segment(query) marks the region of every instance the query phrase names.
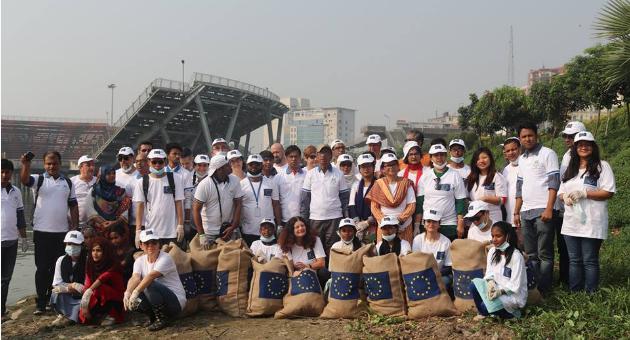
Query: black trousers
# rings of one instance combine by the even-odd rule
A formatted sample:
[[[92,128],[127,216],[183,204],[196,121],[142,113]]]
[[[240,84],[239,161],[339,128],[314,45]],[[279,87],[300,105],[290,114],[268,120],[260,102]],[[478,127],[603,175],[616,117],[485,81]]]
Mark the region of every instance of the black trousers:
[[[33,234],[35,263],[36,267],[35,278],[35,282],[37,297],[37,308],[44,309],[47,303],[50,299],[52,282],[54,277],[55,265],[57,259],[65,253],[65,246],[63,241],[66,234],[65,232],[55,233],[57,232],[48,232],[34,231]]]
[[[6,311],[6,302],[9,290],[9,286],[15,266],[18,246],[18,241],[17,240],[13,241],[2,241],[1,254],[1,312],[3,316]]]
[[[559,255],[559,282],[567,286],[569,285],[569,259],[568,252],[564,237],[561,235],[561,231],[563,222],[563,217],[559,214],[554,214],[553,222],[556,235],[557,248]]]

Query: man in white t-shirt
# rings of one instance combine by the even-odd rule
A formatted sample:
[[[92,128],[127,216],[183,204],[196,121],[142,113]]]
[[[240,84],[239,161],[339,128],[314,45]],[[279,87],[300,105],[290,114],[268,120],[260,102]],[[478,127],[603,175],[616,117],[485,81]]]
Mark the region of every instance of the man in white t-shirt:
[[[448,162],[448,167],[456,171],[463,179],[465,184],[467,184],[467,178],[471,171],[470,165],[464,164],[466,147],[465,142],[461,139],[452,139],[449,144],[449,150],[450,158]]]
[[[285,155],[287,159],[287,169],[278,173],[274,178],[278,189],[281,211],[281,223],[277,228],[278,235],[290,218],[300,215],[300,199],[301,191],[306,174],[306,170],[301,167],[301,151],[299,147],[295,145],[289,145],[285,151]]]
[[[123,146],[119,151],[117,157],[120,168],[116,172],[116,185],[122,188],[126,188],[127,185],[137,174],[136,170],[134,166],[134,152],[132,148],[127,146]]]
[[[195,190],[192,212],[200,242],[204,248],[208,248],[217,238],[221,238],[226,241],[236,238],[237,229],[240,224],[243,192],[242,192],[239,179],[235,176],[231,175],[231,168],[226,156],[221,153],[212,157],[209,164],[207,177],[198,184]]]
[[[505,206],[506,212],[506,221],[514,226],[513,218],[516,196],[516,188],[518,172],[518,159],[520,155],[521,143],[517,137],[508,137],[503,144],[503,155],[507,163],[502,173],[507,183],[507,190],[508,194]],[[520,229],[517,229],[517,234],[519,234],[519,240],[521,240]]]
[[[257,154],[253,154],[248,157],[246,164],[247,168],[247,177],[239,182],[243,193],[242,204],[242,237],[249,246],[260,237],[259,231],[261,219],[273,219],[278,222],[281,220],[281,216],[278,189],[274,181],[266,178],[262,176],[262,158]]]
[[[183,215],[184,186],[182,177],[178,174],[165,172],[166,153],[161,149],[154,149],[149,152],[148,158],[150,163],[150,174],[137,181],[133,195],[133,201],[137,203],[136,224],[136,247],[139,248],[139,237],[144,215],[146,218],[146,226],[152,228],[164,245],[172,241],[182,242],[184,237]]]
[[[382,141],[380,135],[376,134],[372,134],[367,137],[366,143],[368,151],[373,153],[376,159],[375,168],[375,174],[376,178],[380,178],[381,168],[381,155]]]
[[[344,142],[340,139],[334,139],[330,144],[330,146],[332,150],[332,161],[331,161],[333,164],[337,164],[337,160],[339,156],[346,153],[346,147]]]
[[[142,177],[149,174],[148,152],[141,152],[136,155],[134,165],[137,170],[135,176],[129,180],[125,189],[126,195],[132,201],[132,205],[129,210],[129,241],[131,246],[135,248],[135,238],[137,227],[136,228],[137,208],[137,202],[133,202],[133,197],[135,188],[138,181],[142,181]],[[146,224],[146,211],[145,211],[140,228]]]
[[[273,166],[276,170],[278,173],[285,170],[287,166],[287,160],[285,155],[285,151],[283,145],[279,143],[275,143],[271,145],[270,150],[273,156]]]
[[[222,153],[224,154],[228,152],[230,150],[228,144],[226,140],[222,138],[218,138],[213,140],[211,147],[211,155],[214,156]]]
[[[96,181],[96,177],[94,175],[94,171],[95,167],[94,160],[87,155],[83,155],[79,159],[77,163],[79,170],[79,175],[76,175],[70,178],[72,182],[77,198],[79,214],[79,227],[85,226],[87,222],[87,205],[93,205],[92,198],[87,195]]]

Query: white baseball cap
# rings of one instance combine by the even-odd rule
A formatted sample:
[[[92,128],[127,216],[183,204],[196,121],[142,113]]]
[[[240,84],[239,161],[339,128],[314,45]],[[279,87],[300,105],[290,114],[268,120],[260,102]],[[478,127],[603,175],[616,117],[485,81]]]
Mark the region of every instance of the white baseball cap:
[[[142,230],[140,234],[140,241],[144,243],[149,241],[152,240],[159,240],[159,238],[155,232],[154,233],[153,229],[144,229],[146,230]]]
[[[431,209],[427,211],[424,211],[423,216],[423,220],[428,220],[435,221],[439,222],[441,220],[442,216],[442,214],[436,210]]]
[[[259,224],[261,227],[264,224],[270,224],[274,226],[274,227],[276,226],[274,220],[269,218],[265,218],[261,220]]]
[[[579,141],[588,141],[595,142],[595,139],[591,132],[587,131],[583,131],[578,133],[577,133],[574,138],[574,143],[576,143]]]
[[[125,147],[120,148],[118,152],[118,155],[134,155],[134,152],[132,148],[127,146],[123,146]]]
[[[164,150],[160,149],[152,149],[149,153],[147,157],[148,159],[152,159],[157,158],[165,159],[167,156]]]
[[[468,219],[473,217],[482,211],[487,211],[489,210],[489,206],[486,202],[479,200],[477,200],[470,203],[467,214],[464,217]]]
[[[353,219],[349,218],[343,218],[345,219],[341,219],[338,226],[338,229],[340,229],[344,226],[351,226],[355,228],[356,230],[356,225]]]
[[[379,226],[381,228],[388,225],[398,226],[399,225],[399,221],[397,217],[393,215],[386,215],[388,216],[384,216],[381,220]]]
[[[235,150],[237,149],[233,150],[232,150],[227,153],[227,157],[228,161],[234,158],[242,157],[242,155],[239,150]]]
[[[353,162],[353,159],[351,155],[347,154],[341,154],[337,159],[337,165],[339,166],[344,162]]]
[[[208,172],[208,176],[212,176],[216,170],[224,166],[229,163],[228,162],[226,156],[223,154],[220,154],[213,156],[210,160]]]
[[[375,161],[374,157],[370,154],[366,153],[358,156],[357,161],[357,165],[359,166],[368,163],[374,163]]]
[[[216,138],[218,139],[214,139],[212,143],[212,146],[214,146],[214,145],[219,143],[223,143],[227,144],[227,141],[223,138]]]
[[[390,162],[395,161],[399,161],[394,153],[385,153],[381,158],[381,164],[389,163]]]
[[[420,148],[419,144],[415,141],[407,141],[403,147],[403,158],[406,158],[408,153],[413,147],[417,147]]]
[[[67,232],[64,238],[64,243],[71,243],[80,245],[84,242],[84,238],[83,234],[79,231],[75,230],[72,230]]]
[[[449,145],[449,149],[454,145],[459,145],[466,149],[466,147],[465,142],[461,139],[454,139],[450,141]]]
[[[248,156],[246,163],[247,164],[254,163],[252,162],[259,163],[263,163],[263,157],[258,154],[252,154]]]
[[[571,121],[573,122],[568,122],[565,128],[562,132],[562,134],[571,135],[576,134],[580,132],[586,131],[586,127],[585,126],[582,122],[578,121]]]
[[[429,154],[431,155],[439,153],[447,153],[446,147],[440,144],[435,144],[430,147]]]
[[[345,144],[342,140],[338,139],[336,139],[332,141],[330,145],[331,149],[334,149],[336,145],[341,144],[345,145]]]
[[[373,135],[369,135],[366,141],[366,145],[370,144],[374,144],[381,143],[381,139],[380,135],[376,134],[371,134]]]
[[[203,154],[199,154],[195,156],[194,161],[195,164],[205,163],[208,164],[210,163],[210,159],[208,155]]]
[[[80,157],[77,162],[77,166],[79,166],[80,167],[82,163],[92,161],[95,159],[89,157],[88,155],[84,155]]]

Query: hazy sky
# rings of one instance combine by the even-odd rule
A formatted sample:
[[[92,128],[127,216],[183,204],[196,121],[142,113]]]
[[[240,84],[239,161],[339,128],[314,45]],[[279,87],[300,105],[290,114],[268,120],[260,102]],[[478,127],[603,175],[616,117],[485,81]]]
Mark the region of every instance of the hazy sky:
[[[343,106],[359,110],[358,127],[365,122],[385,123],[384,113],[393,119],[424,120],[438,111],[453,111],[466,102],[469,94],[500,86],[507,83],[509,27],[514,26],[515,79],[518,86],[525,84],[528,70],[544,66],[558,66],[598,41],[593,38],[592,24],[605,0],[519,1],[256,1],[63,1],[2,0],[1,4],[2,114],[102,118],[110,108],[110,94],[107,83],[116,83],[114,112],[120,115],[152,80],[159,77],[181,79],[181,58],[186,60],[186,81],[194,71],[224,76],[268,88],[280,96],[307,97],[315,106]]]

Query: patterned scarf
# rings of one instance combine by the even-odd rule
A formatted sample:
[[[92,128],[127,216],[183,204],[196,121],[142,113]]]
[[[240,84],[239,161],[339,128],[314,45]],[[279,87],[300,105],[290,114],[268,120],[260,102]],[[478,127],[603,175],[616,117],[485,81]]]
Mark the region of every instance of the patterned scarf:
[[[116,220],[121,213],[127,210],[129,204],[122,204],[126,197],[125,189],[117,186],[113,183],[107,182],[106,177],[107,174],[115,171],[110,165],[101,166],[99,180],[94,185],[92,192],[93,202],[94,207],[98,214],[105,219],[111,221]]]

